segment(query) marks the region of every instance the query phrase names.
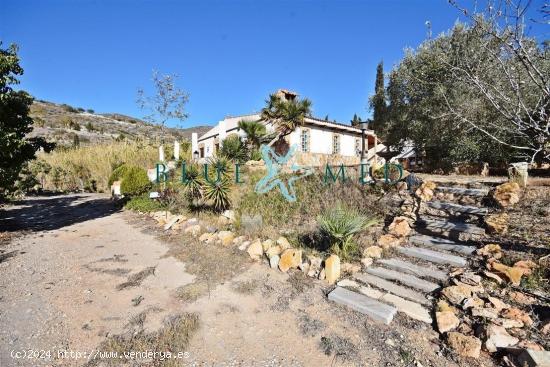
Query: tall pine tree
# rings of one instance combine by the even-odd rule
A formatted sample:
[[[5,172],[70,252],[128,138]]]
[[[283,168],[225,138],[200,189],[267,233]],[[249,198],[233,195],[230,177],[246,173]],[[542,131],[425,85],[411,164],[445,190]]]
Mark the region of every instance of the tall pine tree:
[[[384,76],[383,63],[384,62],[380,61],[377,67],[375,86],[375,94],[371,97],[370,102],[370,107],[373,112],[372,127],[378,135],[383,135],[385,126],[386,114],[387,108],[385,95]]]

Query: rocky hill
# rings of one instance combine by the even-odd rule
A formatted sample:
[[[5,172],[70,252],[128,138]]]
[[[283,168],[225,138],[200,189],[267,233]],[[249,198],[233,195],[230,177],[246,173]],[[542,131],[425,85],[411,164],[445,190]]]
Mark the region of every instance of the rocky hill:
[[[31,115],[35,121],[33,130],[29,135],[33,137],[43,137],[52,142],[56,142],[58,146],[87,145],[127,139],[132,140],[144,140],[155,141],[160,140],[163,133],[160,126],[148,123],[140,119],[116,113],[97,114],[91,109],[86,110],[70,106],[66,104],[59,104],[37,100],[31,107]],[[196,132],[201,135],[210,129],[210,126],[198,126],[186,129],[168,128],[163,129],[166,141],[191,139],[191,133]]]

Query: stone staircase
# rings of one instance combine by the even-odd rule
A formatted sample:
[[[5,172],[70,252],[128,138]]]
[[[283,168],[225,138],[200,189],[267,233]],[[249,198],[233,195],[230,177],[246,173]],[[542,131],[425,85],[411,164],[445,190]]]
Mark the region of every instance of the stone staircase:
[[[468,267],[468,258],[477,248],[463,239],[478,239],[484,236],[485,230],[480,226],[481,218],[489,213],[489,208],[482,206],[480,199],[488,194],[489,188],[468,188],[453,186],[438,186],[435,191],[438,198],[423,203],[415,224],[415,233],[408,237],[405,244],[395,249],[395,254],[392,258],[379,259],[361,272],[355,274],[353,278],[340,281],[328,297],[332,301],[349,307],[366,315],[375,320],[390,324],[397,312],[402,313],[411,318],[430,324],[432,323],[431,310],[433,302],[432,294],[448,282],[450,269]],[[464,197],[470,197],[465,201],[476,204],[463,205],[455,202],[455,195],[459,195],[462,201]]]

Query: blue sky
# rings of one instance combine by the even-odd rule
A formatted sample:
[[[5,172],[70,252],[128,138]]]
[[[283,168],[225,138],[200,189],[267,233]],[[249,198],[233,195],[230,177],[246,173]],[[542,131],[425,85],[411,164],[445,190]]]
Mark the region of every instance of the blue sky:
[[[384,59],[386,72],[401,58],[405,47],[418,45],[427,35],[426,20],[431,22],[434,35],[451,27],[460,14],[444,0],[419,0],[265,1],[261,0],[193,1],[94,1],[0,0],[0,13],[4,14],[0,26],[0,39],[6,44],[17,42],[25,71],[21,86],[37,98],[105,112],[116,112],[141,117],[145,115],[135,104],[138,87],[149,88],[152,69],[180,75],[179,85],[190,93],[188,108],[190,116],[181,126],[189,127],[201,124],[214,124],[225,116],[249,113],[261,109],[268,94],[279,88],[291,89],[313,100],[314,115],[346,122],[356,113],[363,117],[368,117],[367,99],[373,93],[376,64]]]

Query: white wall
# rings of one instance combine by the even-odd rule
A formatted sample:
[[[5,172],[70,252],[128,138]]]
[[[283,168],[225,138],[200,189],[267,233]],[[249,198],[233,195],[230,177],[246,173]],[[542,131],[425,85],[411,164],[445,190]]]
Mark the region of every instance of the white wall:
[[[352,134],[346,133],[335,132],[331,130],[314,127],[306,127],[310,133],[310,148],[309,152],[312,153],[333,154],[333,135],[336,134],[340,136],[340,150],[339,154],[343,156],[355,156],[355,139],[360,137]],[[290,145],[296,144],[298,146],[298,150],[301,151],[301,140],[300,142],[301,130],[304,128],[299,128],[290,135]]]

